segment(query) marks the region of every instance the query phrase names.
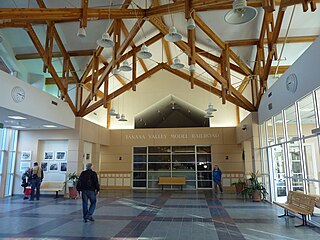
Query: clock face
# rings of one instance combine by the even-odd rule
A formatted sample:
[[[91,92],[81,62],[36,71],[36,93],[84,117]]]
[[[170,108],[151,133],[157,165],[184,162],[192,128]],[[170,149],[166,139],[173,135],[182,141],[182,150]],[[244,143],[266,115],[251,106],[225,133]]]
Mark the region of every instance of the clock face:
[[[286,89],[291,92],[293,93],[296,92],[298,84],[298,80],[296,75],[295,74],[291,74],[287,77],[286,82]]]
[[[23,101],[25,98],[25,92],[23,88],[17,86],[13,88],[11,94],[12,98],[14,101],[14,102],[18,103]]]

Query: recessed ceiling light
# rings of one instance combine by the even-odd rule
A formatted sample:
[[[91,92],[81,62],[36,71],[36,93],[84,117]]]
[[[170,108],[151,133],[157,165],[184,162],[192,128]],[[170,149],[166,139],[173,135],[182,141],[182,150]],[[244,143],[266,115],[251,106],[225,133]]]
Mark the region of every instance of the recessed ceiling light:
[[[27,118],[20,116],[19,116],[8,116],[8,118],[18,120],[23,120]]]
[[[26,128],[27,127],[16,125],[18,126],[11,126],[11,128],[22,129]]]
[[[50,128],[56,128],[58,126],[52,125],[43,125],[43,127]]]

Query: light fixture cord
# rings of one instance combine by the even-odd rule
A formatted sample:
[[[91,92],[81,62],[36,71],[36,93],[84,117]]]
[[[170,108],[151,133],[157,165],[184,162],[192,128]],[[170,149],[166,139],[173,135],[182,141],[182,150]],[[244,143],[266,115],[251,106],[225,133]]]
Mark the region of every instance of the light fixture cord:
[[[168,12],[169,13],[171,18],[172,26],[174,26],[173,16],[172,15],[170,11],[169,4],[170,4],[170,0],[168,0],[168,6],[167,4]]]
[[[278,71],[280,63],[280,60],[284,50],[284,47],[286,43],[288,36],[289,30],[291,26],[292,21],[295,10],[296,5],[294,5],[290,18],[287,30],[285,36],[282,46],[279,58],[278,59],[277,65],[274,75],[275,78]]]

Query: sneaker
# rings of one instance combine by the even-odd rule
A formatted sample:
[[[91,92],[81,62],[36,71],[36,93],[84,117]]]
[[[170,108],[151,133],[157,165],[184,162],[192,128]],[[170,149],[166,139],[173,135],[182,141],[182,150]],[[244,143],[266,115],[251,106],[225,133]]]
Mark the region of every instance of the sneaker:
[[[89,217],[88,220],[92,222],[95,221],[93,217]]]
[[[26,196],[22,199],[25,200],[29,198]]]
[[[87,219],[82,220],[86,223],[87,221]]]

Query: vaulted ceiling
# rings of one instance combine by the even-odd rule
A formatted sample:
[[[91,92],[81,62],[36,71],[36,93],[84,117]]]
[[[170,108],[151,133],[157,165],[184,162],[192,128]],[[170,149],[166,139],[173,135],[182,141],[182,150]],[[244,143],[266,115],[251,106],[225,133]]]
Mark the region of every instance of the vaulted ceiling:
[[[105,107],[110,111],[110,101],[127,91],[135,91],[138,84],[160,70],[164,70],[190,82],[191,89],[197,86],[221,98],[222,103],[229,102],[248,111],[256,111],[262,95],[268,86],[268,77],[272,74],[276,76],[283,73],[320,34],[319,0],[269,0],[248,1],[247,4],[257,9],[258,15],[253,21],[240,25],[230,25],[224,21],[225,14],[232,9],[232,1],[220,0],[69,0],[1,0],[0,5],[0,33],[9,43],[15,56],[15,60],[22,64],[30,73],[42,75],[46,78],[46,84],[56,84],[61,92],[61,96],[65,99],[76,116],[84,116],[100,107]],[[96,42],[104,32],[108,32],[115,43],[113,48],[98,47]],[[169,27],[174,25],[183,36],[181,41],[168,42],[163,38],[169,31]],[[141,50],[143,42],[152,54],[152,59],[140,59],[135,54]],[[113,70],[121,65],[126,59],[133,70],[114,75]],[[185,67],[178,70],[170,67],[175,57],[179,57]],[[185,23],[191,17],[195,20],[196,28],[188,30]],[[79,27],[86,29],[86,37],[82,38],[76,37]],[[76,98],[72,98],[68,89],[76,84]],[[190,64],[195,64],[195,72],[188,71]],[[246,88],[250,88],[250,97],[243,94]]]

